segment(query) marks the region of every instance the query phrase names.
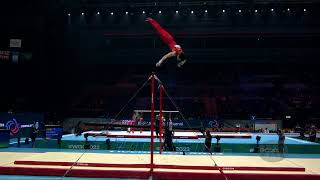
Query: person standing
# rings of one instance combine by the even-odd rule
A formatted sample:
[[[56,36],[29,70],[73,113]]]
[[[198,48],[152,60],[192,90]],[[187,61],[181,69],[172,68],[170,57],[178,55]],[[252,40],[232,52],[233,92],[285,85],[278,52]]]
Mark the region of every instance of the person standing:
[[[278,149],[279,153],[284,153],[284,148],[285,136],[283,130],[279,129],[278,128],[277,134],[279,138],[278,141]]]
[[[141,112],[139,118],[139,126],[141,126],[143,125],[143,112]],[[142,133],[143,129],[140,127],[139,129],[140,131],[140,135]]]
[[[311,142],[315,142],[316,140],[316,129],[314,125],[310,127],[312,128],[311,129],[309,135],[309,139]]]
[[[164,150],[169,151],[175,151],[175,148],[173,144],[173,131],[170,131],[168,126],[165,126],[164,141]]]
[[[204,136],[205,136],[205,146],[204,151],[207,152],[211,152],[211,146],[212,140],[212,136],[209,130],[207,130]]]
[[[158,138],[159,137],[160,125],[160,117],[161,116],[157,115],[155,121],[156,119],[155,125],[156,137]]]
[[[34,126],[33,124],[31,134],[32,148],[36,147],[35,146],[35,143],[37,134],[37,130]]]

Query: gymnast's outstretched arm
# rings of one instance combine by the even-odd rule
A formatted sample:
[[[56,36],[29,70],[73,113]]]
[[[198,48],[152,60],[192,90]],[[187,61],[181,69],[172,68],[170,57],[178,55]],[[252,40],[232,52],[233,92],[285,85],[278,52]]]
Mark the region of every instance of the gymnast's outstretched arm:
[[[156,65],[157,67],[161,66],[162,63],[167,60],[171,57],[172,57],[176,56],[176,52],[172,51],[168,53],[161,58]]]

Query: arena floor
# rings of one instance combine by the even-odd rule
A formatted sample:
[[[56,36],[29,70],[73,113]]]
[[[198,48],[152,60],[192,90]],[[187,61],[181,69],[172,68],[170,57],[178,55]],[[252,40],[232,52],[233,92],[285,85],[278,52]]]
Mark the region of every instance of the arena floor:
[[[23,175],[24,178],[32,178],[28,176],[36,176],[41,179],[50,178],[60,178],[71,168],[65,177],[92,178],[130,178],[147,179],[150,175],[150,154],[134,152],[128,153],[124,152],[120,153],[114,152],[91,150],[55,150],[51,149],[9,148],[0,150],[0,178],[14,178]],[[161,155],[155,153],[153,175],[154,179],[197,179],[205,177],[210,177],[218,179],[225,179],[214,165],[214,161],[228,179],[239,179],[243,178],[248,179],[267,178],[280,179],[284,178],[299,179],[316,179],[320,178],[320,154],[288,154],[281,156],[264,156],[260,154],[249,154],[217,153],[212,155],[204,154],[200,155],[192,154],[172,153],[168,152]]]

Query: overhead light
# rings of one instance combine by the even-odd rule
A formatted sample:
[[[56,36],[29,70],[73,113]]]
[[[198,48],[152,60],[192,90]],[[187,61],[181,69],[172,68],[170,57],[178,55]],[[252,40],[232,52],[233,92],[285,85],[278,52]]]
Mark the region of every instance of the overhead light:
[[[142,13],[145,14],[147,12],[143,11]]]
[[[288,11],[290,11],[289,7],[287,10]]]
[[[110,15],[113,15],[115,13],[111,12]]]
[[[241,10],[237,11],[240,13],[241,13]]]
[[[100,13],[101,12],[97,12],[98,16]]]
[[[255,10],[255,13],[259,12],[257,11],[259,10]]]
[[[306,9],[302,10],[305,12],[306,12]]]
[[[69,16],[72,14],[68,13],[68,17]]]
[[[273,12],[274,10],[272,7],[271,11]]]
[[[176,15],[177,14],[180,12],[176,11]]]
[[[195,13],[193,12],[195,11],[191,11],[191,14]]]
[[[81,13],[81,15],[84,15],[84,13]]]
[[[160,14],[163,12],[159,11],[159,15]]]
[[[205,13],[209,12],[207,11],[209,10],[205,10]]]
[[[222,12],[225,13],[225,10],[223,8]]]

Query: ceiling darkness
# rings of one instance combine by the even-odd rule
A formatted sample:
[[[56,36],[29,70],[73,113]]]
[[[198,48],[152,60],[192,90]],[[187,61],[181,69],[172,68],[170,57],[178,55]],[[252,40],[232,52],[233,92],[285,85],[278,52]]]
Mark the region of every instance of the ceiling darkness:
[[[275,84],[271,87],[277,87],[284,83],[295,81],[307,83],[315,96],[319,86],[318,77],[320,27],[319,0],[295,1],[195,1],[151,1],[71,0],[37,0],[31,1],[11,0],[0,6],[0,50],[32,55],[31,59],[17,63],[0,60],[0,80],[1,84],[0,97],[0,110],[5,111],[12,108],[28,111],[55,111],[63,113],[73,112],[75,105],[87,109],[76,113],[88,113],[88,107],[83,105],[100,98],[107,100],[114,98],[128,99],[132,93],[151,71],[156,71],[163,80],[174,87],[180,87],[176,96],[198,96],[204,89],[191,90],[184,92],[180,89],[192,89],[196,87],[210,86],[211,90],[204,96],[212,97],[226,93],[230,95],[242,95],[247,99],[255,93],[260,97],[265,97],[265,91],[252,92],[239,90],[243,84],[269,81]],[[151,17],[155,19],[174,36],[177,43],[183,47],[188,59],[186,67],[178,70],[173,61],[158,70],[153,66],[168,50],[146,22],[145,17]],[[22,39],[22,48],[10,48],[9,43],[10,39]],[[111,103],[96,114],[112,111],[106,107],[113,107],[115,112],[123,103]],[[123,84],[135,82],[133,90],[116,88],[119,81]],[[272,97],[278,91],[274,88],[268,91]],[[273,77],[261,80],[260,76]],[[248,82],[248,76],[253,78]],[[97,98],[95,94],[100,94]]]

